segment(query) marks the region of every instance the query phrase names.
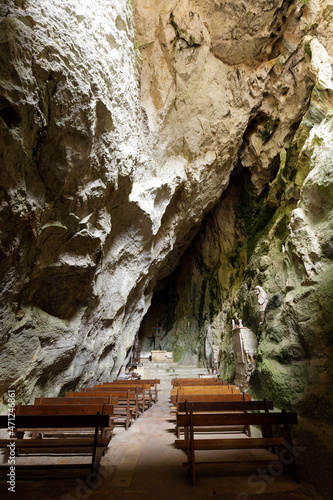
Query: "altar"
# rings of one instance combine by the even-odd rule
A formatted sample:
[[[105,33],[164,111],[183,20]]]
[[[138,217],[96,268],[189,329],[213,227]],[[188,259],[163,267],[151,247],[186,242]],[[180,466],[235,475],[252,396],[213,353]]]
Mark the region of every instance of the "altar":
[[[162,350],[153,350],[149,351],[145,351],[140,353],[140,362],[142,363],[146,363],[150,361],[153,362],[166,362],[166,363],[174,361],[173,352],[166,351]]]

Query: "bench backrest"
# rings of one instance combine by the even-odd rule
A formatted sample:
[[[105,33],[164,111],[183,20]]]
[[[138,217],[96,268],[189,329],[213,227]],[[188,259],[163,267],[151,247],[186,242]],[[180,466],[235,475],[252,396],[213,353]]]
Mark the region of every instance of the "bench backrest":
[[[228,426],[231,425],[262,425],[297,424],[297,413],[277,412],[272,413],[213,413],[209,414],[206,413],[202,414],[198,413],[178,414],[177,417],[177,426],[198,426],[196,427],[204,426],[204,427],[224,425]]]
[[[64,397],[56,397],[52,398],[44,397],[35,398],[34,405],[64,405],[73,404],[77,405],[84,404],[102,404],[104,403],[117,406],[118,402],[118,398],[113,397],[106,395],[105,396],[97,397],[72,398]]]
[[[54,428],[61,429],[66,428],[70,429],[89,428],[99,428],[108,427],[109,423],[109,415],[94,414],[96,415],[16,415],[15,420],[15,427],[22,429],[37,429]],[[8,415],[0,415],[0,428],[8,428]]]
[[[181,380],[174,379],[172,382],[173,387],[176,387],[181,385],[184,386],[191,386],[212,385],[216,385],[220,386],[223,385],[222,381],[219,379],[210,379],[206,378],[208,379],[179,379]]]
[[[187,400],[192,402],[197,401],[202,402],[207,401],[211,402],[222,401],[251,401],[251,395],[249,394],[242,393],[240,394],[198,394],[188,394],[172,396],[171,399],[172,402],[178,404]]]
[[[185,387],[181,386],[175,387],[175,389],[171,390],[171,395],[177,394],[229,394],[239,394],[241,393],[240,389],[233,386],[215,386],[217,385],[208,386],[186,386]]]
[[[85,398],[94,397],[100,397],[102,393],[107,396],[111,396],[117,398],[118,398],[118,403],[127,399],[132,400],[136,400],[137,396],[135,392],[129,390],[125,391],[112,390],[112,389],[104,391],[100,391],[96,389],[95,391],[84,391],[76,392],[70,391],[65,393],[65,398],[87,397]]]
[[[103,403],[102,404],[94,405],[86,404],[82,405],[71,405],[73,404],[65,405],[25,405],[19,404],[15,409],[17,415],[94,415],[100,412],[101,414],[112,415],[114,414],[114,406]]]
[[[96,385],[92,388],[86,388],[86,391],[105,391],[114,390],[126,392],[128,390],[134,391],[140,394],[141,394],[145,391],[150,391],[151,387],[148,385],[124,385],[108,384],[106,385]]]
[[[116,380],[110,383],[122,384],[128,384],[130,385],[134,383],[135,384],[141,384],[139,385],[147,384],[153,386],[156,384],[160,384],[160,379],[150,379],[126,380],[117,380]],[[105,383],[108,384],[111,382],[109,382]]]
[[[209,401],[201,402],[192,402],[188,401],[182,402],[178,404],[178,412],[219,412],[242,411],[253,411],[264,410],[266,411],[274,409],[273,401],[261,400],[263,401],[248,401],[244,400],[242,401],[223,401],[215,402]]]

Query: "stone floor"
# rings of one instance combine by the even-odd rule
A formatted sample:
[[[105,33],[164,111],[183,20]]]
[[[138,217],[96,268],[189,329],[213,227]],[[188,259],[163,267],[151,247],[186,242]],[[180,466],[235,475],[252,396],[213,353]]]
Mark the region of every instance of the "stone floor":
[[[183,499],[204,500],[208,499],[217,500],[304,500],[321,500],[322,498],[311,486],[302,482],[297,484],[286,474],[276,477],[269,476],[259,477],[258,471],[250,468],[241,472],[221,470],[208,471],[200,468],[197,475],[197,486],[193,489],[187,471],[182,465],[185,460],[185,454],[172,446],[175,440],[174,421],[170,414],[170,405],[168,401],[168,392],[165,388],[161,394],[159,402],[138,419],[127,432],[118,426],[106,454],[102,460],[101,477],[90,476],[86,473],[79,475],[73,471],[67,472],[68,477],[56,477],[55,473],[48,479],[41,479],[17,481],[15,494],[9,492],[4,481],[0,483],[1,500],[13,498],[31,500],[57,499],[62,500],[87,499],[110,500],[178,500]]]

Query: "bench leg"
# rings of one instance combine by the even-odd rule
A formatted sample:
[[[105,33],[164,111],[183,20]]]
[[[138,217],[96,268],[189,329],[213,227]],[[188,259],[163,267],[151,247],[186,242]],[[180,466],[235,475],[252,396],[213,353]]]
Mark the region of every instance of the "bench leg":
[[[195,475],[195,458],[194,439],[193,418],[193,414],[191,411],[190,416],[190,427],[189,431],[190,437],[190,466],[192,482],[192,486],[195,487],[196,480]]]
[[[190,461],[191,459],[190,466],[190,470],[192,482],[192,486],[194,487],[196,486],[195,469],[195,459],[194,450],[191,449],[190,452]]]
[[[104,454],[105,450],[105,448],[99,447],[96,449],[95,458],[95,466],[98,467],[100,463],[101,459]]]

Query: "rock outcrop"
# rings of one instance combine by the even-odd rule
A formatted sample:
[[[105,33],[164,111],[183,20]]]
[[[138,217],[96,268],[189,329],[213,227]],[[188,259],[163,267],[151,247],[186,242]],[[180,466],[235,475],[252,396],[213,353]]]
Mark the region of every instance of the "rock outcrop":
[[[133,11],[126,0],[109,3],[68,0],[6,0],[1,3],[0,57],[2,70],[0,82],[1,175],[1,330],[0,389],[3,394],[14,384],[18,398],[27,401],[40,393],[56,395],[94,381],[115,377],[141,325],[142,337],[148,337],[157,321],[165,328],[160,343],[175,352],[176,359],[207,363],[219,353],[221,371],[229,378],[234,368],[231,340],[231,318],[239,315],[259,338],[257,366],[252,378],[252,388],[258,395],[265,392],[290,406],[297,404],[309,415],[328,414],[331,398],[322,394],[318,406],[310,385],[328,381],[332,324],[328,314],[331,297],[331,138],[332,78],[332,7],[327,0],[282,0],[237,2],[210,0],[167,0],[162,2],[133,0]],[[268,293],[266,322],[260,327],[254,286],[260,284]],[[293,377],[293,390],[285,389],[291,373]]]
[[[0,386],[2,394],[11,384],[17,387],[17,397],[28,401],[33,395],[44,391],[56,394],[67,386],[74,386],[93,376],[109,376],[116,355],[113,351],[120,343],[131,344],[133,331],[125,331],[120,338],[126,298],[138,284],[140,272],[134,261],[126,274],[124,269],[148,224],[139,208],[132,207],[129,197],[133,184],[133,173],[141,163],[141,134],[139,88],[139,56],[136,50],[132,12],[126,1],[113,4],[97,1],[91,9],[91,2],[22,1],[1,2],[1,99],[0,103],[1,153],[1,348]],[[129,226],[125,228],[124,214],[134,221],[133,235]]]
[[[258,341],[256,335],[249,328],[243,327],[237,327],[232,330],[233,350],[235,358],[235,384],[244,392],[248,392],[250,379],[256,365]]]

